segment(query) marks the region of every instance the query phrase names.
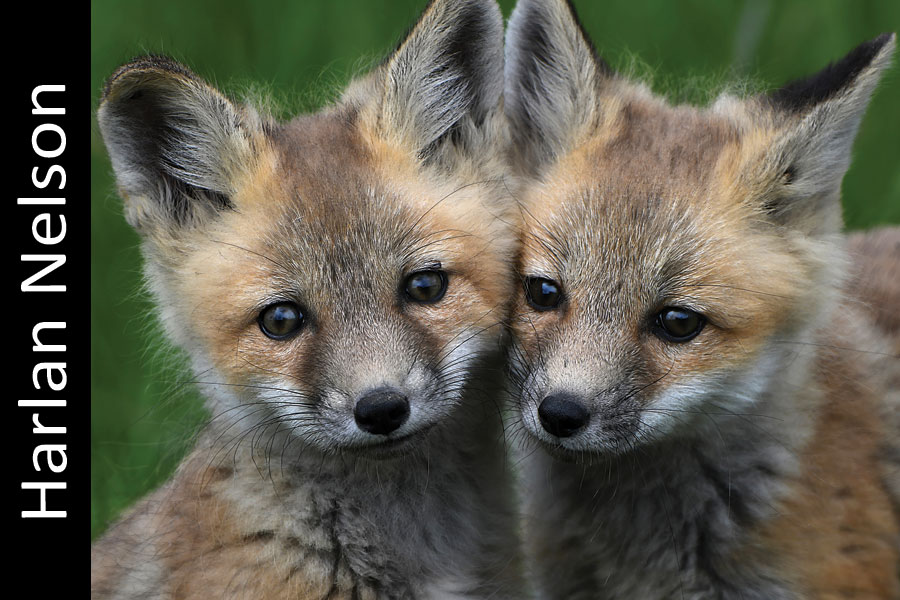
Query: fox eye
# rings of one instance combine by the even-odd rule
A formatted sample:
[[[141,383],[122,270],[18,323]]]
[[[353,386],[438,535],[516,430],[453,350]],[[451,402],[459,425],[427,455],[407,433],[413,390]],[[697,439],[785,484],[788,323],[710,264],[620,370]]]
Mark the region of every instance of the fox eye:
[[[673,342],[686,342],[697,336],[705,325],[705,318],[701,314],[687,309],[675,307],[667,307],[658,313],[655,324],[657,333],[665,340]]]
[[[557,307],[562,299],[562,294],[560,286],[554,281],[550,279],[537,277],[527,277],[525,280],[525,287],[526,297],[530,305],[538,311],[546,311]]]
[[[304,316],[299,307],[291,302],[280,302],[268,306],[259,314],[258,321],[260,328],[264,334],[273,339],[279,340],[286,339],[300,329],[304,321]]]
[[[447,289],[447,279],[446,275],[443,271],[430,270],[416,272],[408,276],[404,285],[405,292],[408,298],[418,303],[435,303],[442,299]]]

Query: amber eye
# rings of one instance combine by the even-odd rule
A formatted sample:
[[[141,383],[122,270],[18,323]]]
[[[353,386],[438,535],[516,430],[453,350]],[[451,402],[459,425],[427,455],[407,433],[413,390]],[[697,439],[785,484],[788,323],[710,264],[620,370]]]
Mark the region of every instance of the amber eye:
[[[656,331],[662,338],[672,342],[686,342],[697,336],[703,328],[705,321],[703,315],[687,309],[675,307],[666,307],[658,314],[656,320]]]
[[[527,277],[525,280],[525,287],[526,297],[530,305],[537,310],[542,311],[550,310],[558,306],[562,298],[561,286],[551,279],[536,277]]]
[[[273,339],[279,340],[288,338],[293,334],[300,329],[304,321],[304,316],[299,307],[295,304],[291,302],[280,302],[267,307],[259,314],[258,321],[260,328],[264,334]]]
[[[442,271],[428,270],[430,271],[420,271],[409,275],[405,281],[404,288],[407,297],[417,303],[435,303],[442,299],[447,289],[447,275]]]

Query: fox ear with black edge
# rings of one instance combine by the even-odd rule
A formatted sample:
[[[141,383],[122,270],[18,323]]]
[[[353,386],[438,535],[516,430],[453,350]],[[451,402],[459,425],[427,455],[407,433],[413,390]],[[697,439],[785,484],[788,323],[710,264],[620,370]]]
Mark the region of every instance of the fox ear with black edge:
[[[242,174],[255,156],[254,137],[262,129],[255,111],[236,105],[181,64],[162,56],[143,56],[122,66],[106,82],[98,112],[98,123],[110,156],[128,221],[143,234],[155,238],[166,237],[214,218],[220,211],[233,208],[231,197]]]
[[[450,168],[459,152],[472,156],[478,155],[485,144],[494,144],[492,130],[500,121],[503,69],[503,18],[495,0],[432,0],[406,37],[380,67],[347,90],[344,100],[358,106],[379,135],[408,150],[426,164]]]
[[[758,99],[766,111],[772,111],[780,130],[766,156],[766,171],[779,179],[777,189],[766,202],[765,209],[776,222],[813,234],[834,232],[841,228],[840,195],[841,182],[850,164],[852,145],[873,92],[889,64],[896,45],[896,33],[885,33],[856,47],[843,58],[812,76],[792,82]]]
[[[566,0],[519,0],[510,18],[506,38],[505,93],[505,110],[511,125],[513,148],[525,168],[537,168],[567,149],[582,130],[600,119],[598,91],[607,80],[614,76],[612,70],[598,55],[579,21],[572,4]]]

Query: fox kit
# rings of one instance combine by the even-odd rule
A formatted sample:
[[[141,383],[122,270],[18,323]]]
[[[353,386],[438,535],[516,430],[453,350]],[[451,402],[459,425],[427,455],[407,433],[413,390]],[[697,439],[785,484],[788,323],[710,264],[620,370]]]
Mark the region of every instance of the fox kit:
[[[863,301],[846,282],[839,190],[862,113],[896,45],[893,33],[866,42],[820,73],[769,94],[742,99],[725,94],[707,108],[672,105],[610,69],[595,52],[570,5],[563,0],[520,0],[511,18],[506,43],[506,105],[524,224],[518,269],[523,283],[513,309],[514,342],[510,360],[519,430],[534,448],[523,461],[527,546],[540,595],[560,599],[727,599],[900,598],[900,528],[897,496],[900,432],[898,396],[885,391],[886,378],[899,374],[898,349],[879,337]],[[883,241],[873,253],[896,274],[900,256]],[[897,311],[900,294],[884,287],[883,309]]]
[[[118,68],[106,84],[98,117],[129,220],[142,236],[147,278],[168,337],[187,352],[213,415],[207,429],[173,478],[120,521],[91,548],[93,598],[353,598],[522,598],[515,532],[517,522],[498,415],[502,365],[501,327],[514,283],[509,269],[516,247],[501,184],[503,19],[493,0],[433,0],[398,49],[370,74],[352,83],[334,107],[284,123],[273,122],[249,106],[235,104],[182,65],[149,55]]]

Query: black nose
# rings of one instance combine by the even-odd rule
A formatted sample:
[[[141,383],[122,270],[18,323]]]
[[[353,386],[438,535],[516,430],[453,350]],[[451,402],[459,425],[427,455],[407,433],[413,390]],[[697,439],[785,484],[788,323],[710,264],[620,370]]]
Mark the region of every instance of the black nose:
[[[564,394],[546,396],[537,409],[539,418],[545,430],[558,437],[569,437],[582,428],[588,423],[590,416],[586,408],[580,403],[576,397]]]
[[[364,394],[356,404],[354,412],[355,421],[362,430],[377,435],[386,435],[399,428],[409,417],[409,402],[404,395],[395,390],[389,389],[377,389]]]

